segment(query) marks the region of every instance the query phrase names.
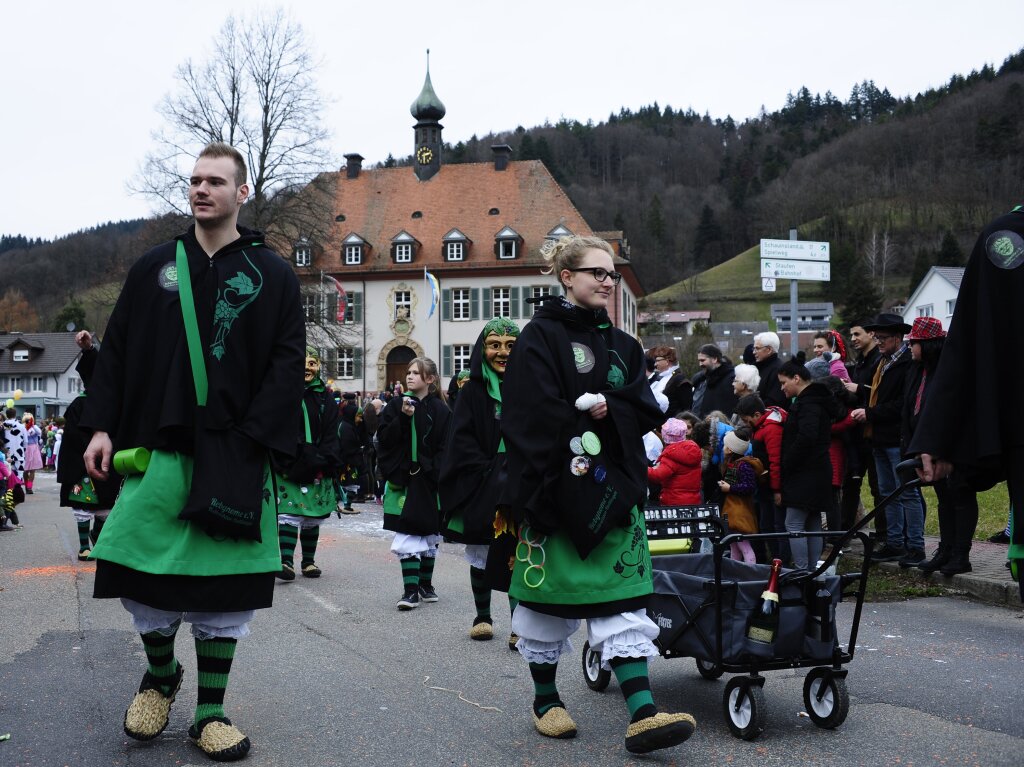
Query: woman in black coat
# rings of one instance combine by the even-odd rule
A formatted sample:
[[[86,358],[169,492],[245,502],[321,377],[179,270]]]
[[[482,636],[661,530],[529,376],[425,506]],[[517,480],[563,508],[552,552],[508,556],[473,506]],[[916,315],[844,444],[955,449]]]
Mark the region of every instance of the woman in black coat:
[[[781,463],[782,503],[786,510],[785,524],[787,532],[818,532],[822,530],[820,513],[829,511],[832,497],[832,468],[829,453],[832,424],[838,412],[838,403],[824,384],[812,381],[810,372],[802,365],[790,359],[779,368],[778,377],[783,393],[792,400],[783,429]],[[814,568],[822,551],[822,539],[818,537],[790,538],[794,568],[801,569]]]
[[[391,549],[401,562],[404,592],[397,605],[399,610],[412,610],[422,602],[437,602],[438,597],[432,585],[432,575],[440,541],[440,517],[437,491],[441,461],[446,443],[450,413],[440,388],[436,364],[428,358],[415,358],[409,364],[406,380],[407,391],[401,396],[392,398],[382,412],[377,434],[379,446],[378,462],[383,476],[386,481],[384,503],[384,529],[396,532]]]

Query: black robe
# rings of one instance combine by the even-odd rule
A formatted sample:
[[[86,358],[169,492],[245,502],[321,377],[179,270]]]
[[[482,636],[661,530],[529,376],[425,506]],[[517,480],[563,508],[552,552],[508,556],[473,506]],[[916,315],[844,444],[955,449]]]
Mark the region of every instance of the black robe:
[[[299,408],[304,386],[305,330],[297,278],[287,262],[263,244],[262,234],[239,228],[240,237],[209,258],[197,241],[194,226],[175,240],[151,249],[132,266],[107,325],[81,422],[82,428],[109,433],[115,450],[137,447],[193,454],[198,409],[178,290],[175,262],[177,240],[184,241],[209,386],[204,424],[210,429],[236,429],[264,448],[293,456],[299,441],[299,424],[293,415]],[[208,576],[150,574],[98,559],[94,593],[97,598],[126,597],[156,606],[217,611],[236,611],[271,606],[275,573]]]
[[[484,359],[482,334],[474,346],[470,362],[470,377],[460,390],[452,421],[451,430],[441,469],[439,488],[444,520],[448,521],[456,514],[461,515],[464,527],[462,534],[447,530],[445,534],[452,540],[467,544],[490,544],[494,539],[494,516],[507,476],[506,454],[498,451],[501,440],[501,421],[502,405],[489,396],[483,372]]]
[[[324,388],[321,382],[306,387],[303,398],[309,418],[311,442],[305,442],[305,426],[301,405],[298,412],[299,440],[294,459],[287,460],[282,467],[290,480],[301,483],[310,483],[319,475],[329,478],[333,477],[341,465],[339,437],[338,432],[338,408],[333,398]]]

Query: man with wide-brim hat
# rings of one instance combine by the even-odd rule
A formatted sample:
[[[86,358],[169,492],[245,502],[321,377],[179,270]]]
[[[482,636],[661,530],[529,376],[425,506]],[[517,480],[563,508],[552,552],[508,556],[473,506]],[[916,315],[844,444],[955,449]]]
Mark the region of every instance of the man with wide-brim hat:
[[[852,410],[851,417],[864,425],[864,434],[871,448],[877,471],[880,496],[886,497],[899,487],[899,479],[894,468],[902,461],[901,432],[905,382],[911,368],[911,355],[903,337],[913,329],[896,313],[881,313],[863,329],[872,333],[882,356],[871,381],[867,407]],[[886,544],[872,557],[873,561],[899,561],[901,567],[913,567],[924,561],[924,510],[920,494],[915,487],[900,494],[886,509]]]

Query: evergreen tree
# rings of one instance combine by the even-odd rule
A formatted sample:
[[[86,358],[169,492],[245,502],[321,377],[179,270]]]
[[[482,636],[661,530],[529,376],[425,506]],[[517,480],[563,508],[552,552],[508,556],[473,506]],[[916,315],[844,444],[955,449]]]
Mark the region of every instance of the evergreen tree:
[[[653,237],[656,242],[660,244],[664,242],[665,234],[665,222],[662,210],[662,204],[659,196],[656,193],[652,198],[645,217],[645,221],[648,232]]]
[[[962,267],[966,261],[964,253],[952,232],[948,230],[944,236],[934,262],[936,266]]]
[[[709,265],[718,261],[713,256],[721,250],[722,231],[714,216],[714,212],[709,205],[705,204],[702,209],[700,220],[695,230],[693,250],[695,264],[699,268],[705,264]],[[716,243],[719,248],[713,248]]]
[[[924,278],[935,261],[935,257],[933,253],[923,248],[916,251],[909,281],[908,294],[916,288]]]
[[[865,270],[862,270],[858,278],[850,280],[844,293],[844,299],[840,305],[841,326],[845,329],[849,327],[850,323],[855,322],[864,317],[872,317],[879,312],[882,301],[882,297],[878,289]]]
[[[86,321],[85,308],[81,302],[72,295],[54,318],[51,328],[51,332],[65,332],[69,330],[81,330],[86,328]]]

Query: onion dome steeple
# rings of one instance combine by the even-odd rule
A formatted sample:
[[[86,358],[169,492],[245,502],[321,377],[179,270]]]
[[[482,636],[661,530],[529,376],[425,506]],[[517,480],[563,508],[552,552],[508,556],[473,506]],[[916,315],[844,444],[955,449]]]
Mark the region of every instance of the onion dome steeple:
[[[446,113],[445,107],[433,90],[429,70],[429,51],[428,49],[427,74],[422,90],[410,109],[412,115],[417,121],[414,127],[414,154],[415,160],[414,169],[417,176],[421,181],[426,181],[435,175],[441,168],[441,153],[443,145],[441,135],[443,128],[439,121]]]
[[[446,113],[445,107],[436,94],[432,86],[429,70],[429,48],[428,52],[428,66],[424,85],[419,95],[410,108],[411,115],[419,121],[437,121],[443,118]]]

